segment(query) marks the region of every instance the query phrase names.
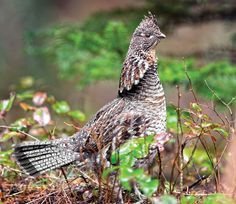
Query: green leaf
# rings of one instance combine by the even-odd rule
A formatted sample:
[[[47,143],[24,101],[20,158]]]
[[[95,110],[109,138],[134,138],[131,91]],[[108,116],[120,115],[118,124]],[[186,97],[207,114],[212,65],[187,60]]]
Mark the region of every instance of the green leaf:
[[[202,110],[203,109],[199,106],[200,105],[196,103],[192,103],[191,105],[194,110],[198,112],[201,112]]]
[[[131,188],[130,181],[131,181],[133,177],[132,173],[133,175],[133,169],[128,167],[124,168],[120,168],[120,173],[119,178],[122,185],[126,190],[131,190]]]
[[[6,113],[9,112],[12,107],[13,103],[15,99],[15,94],[11,94],[9,99],[1,100],[0,103],[0,116],[3,116],[1,117],[5,116]]]
[[[12,154],[13,150],[14,149],[9,149],[11,150],[1,151],[0,152],[0,156],[1,158],[8,157]]]
[[[134,163],[136,159],[145,157],[148,153],[148,149],[153,140],[154,136],[152,135],[144,137],[131,139],[129,140],[124,144],[119,147],[116,151],[112,152],[111,158],[111,162],[112,164],[116,164],[118,161],[119,158],[120,163],[124,162],[124,164],[134,164]]]
[[[34,91],[24,91],[26,92],[19,93],[17,94],[17,98],[19,101],[23,101],[27,99],[32,99],[34,95]]]
[[[69,104],[65,101],[58,101],[52,105],[53,110],[58,114],[65,114],[69,112],[70,110]]]
[[[0,139],[0,142],[6,142],[13,137],[19,134],[20,133],[16,132],[12,131],[14,132],[8,132],[4,134],[3,135]]]
[[[13,153],[13,149],[9,150],[3,151],[0,151],[0,164],[11,166],[13,166],[15,162],[11,162],[13,161],[10,159],[11,154]]]
[[[34,121],[32,118],[21,118],[15,121],[15,122],[11,124],[11,126],[10,130],[13,131],[22,131],[26,132],[27,131],[27,127],[31,126],[36,123]]]
[[[4,115],[6,113],[6,109],[8,105],[9,101],[10,100],[2,100],[0,103],[0,111],[1,115]]]
[[[158,180],[156,179],[152,179],[150,175],[145,174],[144,170],[142,169],[134,169],[132,168],[135,163],[137,159],[146,157],[148,153],[149,146],[153,141],[154,137],[155,136],[152,135],[144,137],[131,139],[126,142],[126,143],[120,146],[116,151],[112,152],[111,159],[111,163],[116,165],[119,164],[120,175],[119,176],[120,181],[123,187],[128,190],[131,190],[131,187],[130,182],[136,181],[139,185],[141,190],[145,195],[149,197],[157,190],[158,184]]]
[[[214,128],[213,130],[220,132],[222,134],[224,135],[222,136],[228,137],[229,135],[229,134],[225,129],[218,127]]]
[[[139,178],[143,176],[144,174],[144,170],[139,168],[138,169],[134,169],[133,172],[133,176]]]
[[[15,94],[11,94],[9,101],[7,105],[6,110],[7,112],[11,110],[10,109],[12,108],[13,103],[15,99]]]
[[[187,196],[182,196],[181,199],[180,203],[183,204],[194,204],[197,199],[195,196],[191,195],[185,195]]]
[[[139,184],[141,189],[146,196],[151,197],[154,192],[156,191],[159,184],[159,181],[156,179],[152,179],[147,177],[146,179],[142,181],[138,181]]]
[[[23,135],[21,133],[14,131],[10,132],[8,132],[4,134],[3,135],[0,139],[0,142],[6,142],[12,138],[18,136]]]
[[[122,185],[126,190],[130,191],[131,189],[130,181],[128,180],[126,180],[122,179],[124,180],[120,179]]]
[[[201,124],[202,129],[203,128],[207,128],[212,126],[214,124],[209,122],[204,122],[202,123]]]
[[[110,167],[105,169],[102,174],[102,178],[105,179],[106,179],[109,174],[117,170],[118,169],[120,168],[117,166],[112,166]]]
[[[85,121],[86,117],[85,118],[85,114],[78,110],[74,110],[76,111],[72,111],[68,112],[68,115],[74,119],[78,120],[82,122]]]
[[[121,181],[126,181],[133,177],[133,171],[135,171],[131,168],[127,167],[126,168],[122,168],[122,170],[120,174],[120,177]]]

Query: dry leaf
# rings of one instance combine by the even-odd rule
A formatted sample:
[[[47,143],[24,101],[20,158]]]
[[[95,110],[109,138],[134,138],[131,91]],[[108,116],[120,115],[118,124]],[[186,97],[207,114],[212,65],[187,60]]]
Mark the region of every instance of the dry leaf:
[[[47,98],[47,94],[44,92],[36,92],[33,97],[33,99],[32,99],[34,104],[38,106],[44,105],[43,104]]]
[[[41,108],[37,108],[34,113],[33,116],[34,120],[37,122],[38,122],[39,125],[44,126],[48,125],[50,123],[51,117],[49,111],[47,107],[39,107]]]

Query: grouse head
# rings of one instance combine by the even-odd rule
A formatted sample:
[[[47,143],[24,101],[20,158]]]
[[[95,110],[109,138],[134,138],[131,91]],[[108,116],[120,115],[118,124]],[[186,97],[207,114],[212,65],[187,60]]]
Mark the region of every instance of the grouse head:
[[[139,25],[135,30],[132,37],[130,45],[130,50],[135,51],[142,51],[147,52],[153,49],[155,49],[156,45],[160,42],[160,40],[166,37],[160,30],[158,24],[157,25],[157,20],[155,16],[149,12],[149,15],[144,18]]]

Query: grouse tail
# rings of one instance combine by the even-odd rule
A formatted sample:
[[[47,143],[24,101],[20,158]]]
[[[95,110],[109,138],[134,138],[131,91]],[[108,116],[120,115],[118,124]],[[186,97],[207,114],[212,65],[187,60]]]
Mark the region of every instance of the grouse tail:
[[[61,140],[54,140],[52,141],[45,141],[27,142],[19,144],[15,146],[13,155],[15,158],[17,162],[24,172],[32,176],[36,176],[45,172],[49,170],[52,170],[64,166],[68,165],[78,159],[79,154],[70,149],[72,149],[73,148],[68,148],[65,142],[61,142]]]

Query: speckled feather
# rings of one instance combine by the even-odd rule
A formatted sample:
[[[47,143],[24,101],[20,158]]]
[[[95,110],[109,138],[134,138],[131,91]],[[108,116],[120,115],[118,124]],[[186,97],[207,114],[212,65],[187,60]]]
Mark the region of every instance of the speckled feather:
[[[69,164],[75,161],[82,161],[87,158],[98,157],[100,151],[105,152],[104,157],[108,159],[111,152],[130,138],[139,137],[151,134],[155,134],[156,142],[150,150],[153,159],[157,152],[157,147],[162,151],[164,143],[169,140],[169,134],[166,133],[166,106],[164,92],[157,71],[157,65],[155,57],[155,47],[165,35],[160,32],[156,19],[153,15],[148,15],[140,24],[136,29],[132,37],[128,52],[122,68],[118,93],[118,97],[99,110],[95,115],[81,130],[71,137],[67,138],[50,141],[23,143],[15,147],[14,155],[18,163],[26,173],[33,175],[37,175],[51,169],[58,168]],[[145,158],[135,166],[143,166],[147,161]]]

